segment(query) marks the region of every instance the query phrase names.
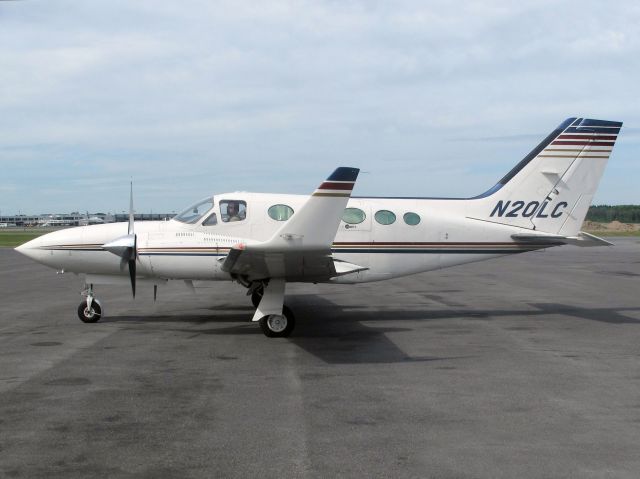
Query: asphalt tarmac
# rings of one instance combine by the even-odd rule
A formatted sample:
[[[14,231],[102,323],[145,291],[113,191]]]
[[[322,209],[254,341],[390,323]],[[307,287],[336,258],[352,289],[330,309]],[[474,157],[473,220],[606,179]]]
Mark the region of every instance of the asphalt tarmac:
[[[48,478],[123,477],[191,477],[526,478],[638,478],[640,474],[640,241],[614,238],[615,247],[587,248],[563,247],[389,281],[357,286],[290,285],[287,302],[297,316],[297,328],[289,339],[267,339],[250,319],[253,310],[243,288],[230,282],[198,287],[196,296],[181,284],[160,291],[155,305],[150,290],[140,289],[134,302],[127,287],[103,286],[96,289],[106,314],[99,324],[83,324],[76,317],[81,279],[71,274],[58,275],[8,249],[0,249],[0,477]]]

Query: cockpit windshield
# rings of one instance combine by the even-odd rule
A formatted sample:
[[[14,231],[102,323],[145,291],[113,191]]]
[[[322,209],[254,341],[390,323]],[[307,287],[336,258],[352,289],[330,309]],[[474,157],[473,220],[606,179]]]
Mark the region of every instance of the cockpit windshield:
[[[211,196],[200,201],[186,209],[173,218],[177,221],[189,224],[194,224],[208,212],[213,206],[213,199]]]

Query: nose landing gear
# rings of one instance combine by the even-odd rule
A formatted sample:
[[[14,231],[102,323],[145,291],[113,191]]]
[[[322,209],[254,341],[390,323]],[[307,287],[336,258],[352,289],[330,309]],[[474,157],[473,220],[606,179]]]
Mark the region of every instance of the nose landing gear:
[[[93,284],[90,284],[81,294],[87,298],[79,304],[77,312],[79,319],[86,323],[93,323],[97,322],[101,319],[102,311],[101,304],[93,295]]]

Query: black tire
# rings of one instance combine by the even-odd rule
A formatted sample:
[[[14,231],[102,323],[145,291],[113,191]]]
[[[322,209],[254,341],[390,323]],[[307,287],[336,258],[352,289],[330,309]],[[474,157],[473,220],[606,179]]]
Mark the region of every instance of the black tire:
[[[283,308],[283,315],[271,315],[263,317],[259,321],[260,326],[264,334],[269,338],[288,337],[295,327],[295,319],[290,309],[286,305]],[[285,324],[281,324],[284,319]]]
[[[251,295],[251,299],[253,306],[257,308],[262,298],[264,291],[262,287],[261,287],[254,290]]]
[[[82,301],[78,307],[78,311],[77,309],[79,319],[85,323],[94,323],[98,322],[101,318],[102,313],[100,304],[94,299],[92,303],[90,312],[87,308],[87,304],[86,301]]]

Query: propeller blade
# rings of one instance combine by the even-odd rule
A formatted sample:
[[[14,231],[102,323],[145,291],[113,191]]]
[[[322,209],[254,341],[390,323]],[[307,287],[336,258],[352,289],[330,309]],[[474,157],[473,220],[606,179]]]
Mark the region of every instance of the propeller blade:
[[[128,261],[130,280],[131,280],[132,292],[134,298],[135,298],[136,286],[136,259],[132,259]]]
[[[120,270],[123,271],[125,264],[128,264],[129,275],[130,277],[133,297],[135,298],[136,286],[136,263],[138,255],[137,252],[137,236],[134,232],[133,188],[133,185],[131,181],[130,198],[130,205],[128,227],[128,234],[102,245],[103,249],[112,253],[120,257]]]
[[[133,234],[133,247],[130,258],[129,263],[129,270],[132,287],[132,292],[133,298],[135,298],[136,286],[136,263],[138,255],[137,254],[137,235]]]

